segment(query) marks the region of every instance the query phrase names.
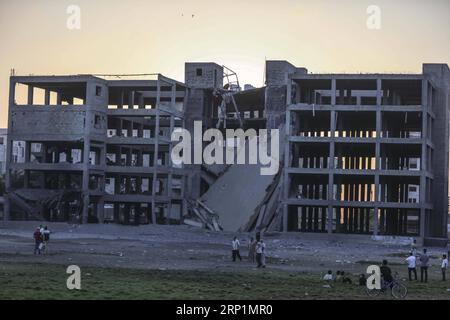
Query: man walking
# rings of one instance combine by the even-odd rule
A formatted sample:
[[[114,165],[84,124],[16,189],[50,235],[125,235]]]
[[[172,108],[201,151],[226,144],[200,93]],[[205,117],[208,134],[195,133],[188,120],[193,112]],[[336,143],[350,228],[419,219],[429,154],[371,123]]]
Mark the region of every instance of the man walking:
[[[37,228],[34,233],[33,235],[35,242],[35,246],[34,253],[35,255],[38,254],[40,255],[41,254],[42,236],[40,229],[41,228]]]
[[[262,267],[265,268],[265,260],[264,253],[265,245],[263,241],[264,240],[259,240],[256,245],[256,254],[257,266],[258,268]]]
[[[232,243],[232,259],[234,263],[236,261],[236,257],[238,257],[241,262],[242,260],[242,259],[240,255],[239,249],[240,243],[236,236],[233,240]]]
[[[423,249],[423,253],[420,257],[421,267],[420,266],[421,272],[421,282],[427,282],[428,276],[429,257],[427,254],[427,249]]]
[[[47,253],[48,249],[48,244],[50,240],[50,233],[51,233],[47,226],[45,226],[42,234],[43,242],[43,250],[44,254]]]
[[[406,259],[406,261],[408,265],[408,271],[409,281],[412,281],[412,273],[414,273],[415,280],[417,281],[416,261],[416,258],[413,253],[414,252],[410,252],[410,256]]]
[[[448,267],[448,261],[447,256],[445,253],[442,258],[441,268],[442,272],[442,281],[446,281],[446,271]]]

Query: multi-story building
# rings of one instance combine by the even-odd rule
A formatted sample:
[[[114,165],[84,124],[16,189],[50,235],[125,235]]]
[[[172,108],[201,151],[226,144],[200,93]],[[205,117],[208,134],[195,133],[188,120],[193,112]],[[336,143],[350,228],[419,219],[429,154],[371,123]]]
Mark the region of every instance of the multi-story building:
[[[185,176],[183,169],[172,165],[169,155],[171,149],[170,134],[177,127],[182,127],[186,88],[184,84],[159,75],[153,80],[111,80],[89,75],[71,76],[14,76],[10,78],[9,123],[8,127],[6,187],[7,193],[5,219],[31,218],[36,215],[55,221],[71,220],[87,222],[115,220],[124,223],[168,222],[172,219],[179,220],[185,207],[183,199]],[[27,87],[27,101],[23,104],[17,103],[15,90],[18,85]]]
[[[195,164],[178,167],[172,163],[170,154],[173,144],[169,137],[174,129],[182,127],[194,132],[194,120],[202,121],[202,130],[211,128],[282,129],[283,155],[281,177],[273,182],[281,185],[282,192],[269,200],[271,211],[260,219],[256,219],[262,204],[245,213],[253,219],[248,228],[262,230],[275,220],[270,229],[279,231],[414,236],[433,241],[447,239],[449,140],[450,71],[446,64],[424,64],[422,74],[312,74],[285,61],[266,61],[266,87],[238,91],[239,82],[228,80],[236,73],[215,63],[187,63],[185,67],[185,84],[159,75],[154,80],[112,80],[106,77],[88,75],[49,77],[11,77],[7,147],[6,198],[6,218],[29,218],[38,214],[52,220],[113,221],[120,223],[179,223],[188,212],[188,203],[202,196],[226,170],[217,167]],[[15,100],[15,89],[18,84],[28,86],[27,101],[21,104]],[[42,93],[41,103],[35,103],[37,91]],[[227,199],[224,203],[234,203],[233,199]]]
[[[408,235],[431,239],[436,238],[447,238],[449,143],[450,72],[446,64],[423,64],[423,74],[310,74],[303,68],[296,68],[286,62],[269,62],[268,87],[286,88],[286,101],[277,106],[286,109],[286,133],[283,204],[284,208],[283,230],[291,231],[335,233],[355,233],[381,235]],[[269,73],[276,66],[277,72]]]

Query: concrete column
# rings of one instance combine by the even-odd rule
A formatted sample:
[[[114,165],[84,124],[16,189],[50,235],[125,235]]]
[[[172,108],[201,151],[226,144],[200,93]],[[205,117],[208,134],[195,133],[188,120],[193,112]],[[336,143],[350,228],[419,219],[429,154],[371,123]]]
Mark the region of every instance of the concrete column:
[[[128,107],[129,109],[133,109],[134,105],[134,91],[129,91]]]
[[[50,105],[50,90],[45,90],[45,100],[44,104],[46,105]]]
[[[159,127],[160,115],[159,106],[160,86],[160,82],[158,81],[157,89],[158,87],[158,92],[156,116],[155,135],[154,152],[153,174],[152,187],[152,219],[153,223],[156,223],[156,206],[155,202],[157,178],[158,164],[159,141]]]
[[[169,198],[168,209],[168,214],[169,218],[168,220],[170,224],[170,222],[172,206],[173,189],[172,182],[173,177],[172,170],[173,170],[172,165],[173,167],[171,155],[173,145],[170,142],[169,147],[169,153],[168,166],[170,169],[168,177],[168,181],[167,185],[168,191],[167,193]],[[170,115],[170,128],[169,130],[171,136],[172,131],[173,133],[175,123],[175,119],[173,115]],[[174,108],[175,98],[175,85],[173,85],[172,88],[172,102]]]
[[[336,80],[337,79],[333,78],[331,80],[331,105],[336,105]]]
[[[9,97],[8,120],[8,132],[6,140],[6,148],[5,181],[5,191],[6,191],[4,203],[4,211],[3,220],[8,221],[10,217],[10,199],[8,193],[12,192],[11,187],[11,173],[10,166],[12,158],[12,150],[13,140],[11,139],[12,131],[12,110],[15,105],[15,92],[16,82],[10,77],[9,90]]]
[[[375,166],[375,171],[374,182],[375,188],[374,192],[375,202],[373,221],[374,229],[374,235],[378,235],[379,231],[378,220],[378,214],[380,193],[380,165],[381,133],[382,122],[381,113],[381,105],[382,101],[381,96],[381,90],[382,82],[380,77],[377,81],[377,96],[376,101],[377,99],[376,114],[376,144],[375,157],[376,161]]]
[[[427,155],[428,151],[427,143],[427,139],[432,137],[428,137],[428,111],[432,108],[429,104],[428,93],[428,80],[424,79],[422,82],[422,131],[421,154],[421,162],[420,164],[421,168],[419,197],[420,201],[420,237],[424,238],[426,236],[425,227],[426,211],[425,207],[426,203],[426,181],[427,163],[428,159]],[[447,141],[448,144],[448,138]]]
[[[330,114],[330,121],[331,141],[329,145],[330,150],[329,154],[328,175],[328,202],[329,202],[328,206],[327,229],[328,233],[331,234],[332,230],[333,208],[332,203],[334,195],[334,174],[335,166],[334,162],[335,152],[335,143],[336,117],[336,111],[332,110]]]
[[[90,201],[89,188],[89,163],[90,145],[90,141],[88,140],[84,142],[83,157],[83,172],[82,191],[83,201],[82,222],[83,224],[87,223],[88,215],[88,209]]]
[[[90,134],[90,126],[93,116],[92,112],[88,110],[86,113],[85,120],[86,123],[84,135],[83,156],[83,175],[82,188],[83,204],[82,219],[82,223],[87,223],[88,217],[88,212],[90,200],[89,181],[89,176],[90,160],[89,162],[91,145]],[[88,85],[86,103],[89,104],[91,99],[90,96],[93,94],[89,88],[93,86]],[[62,96],[58,92],[58,97]],[[60,98],[57,99],[60,100]]]
[[[145,106],[144,97],[142,93],[140,93],[139,96],[139,109],[145,109]]]
[[[290,187],[289,175],[287,171],[290,166],[291,151],[290,148],[289,138],[291,134],[291,112],[288,108],[286,111],[286,121],[285,134],[283,139],[285,144],[284,162],[283,183],[283,197],[284,201],[283,206],[283,231],[288,232],[288,207],[287,202],[289,198],[289,185]]]
[[[58,92],[57,93],[57,105],[61,105],[62,103],[62,93]]]
[[[30,85],[28,85],[28,95],[27,104],[29,105],[33,105],[34,95],[34,87]]]
[[[117,105],[118,109],[123,109],[124,93],[125,92],[121,89],[119,93],[119,97],[118,106]]]

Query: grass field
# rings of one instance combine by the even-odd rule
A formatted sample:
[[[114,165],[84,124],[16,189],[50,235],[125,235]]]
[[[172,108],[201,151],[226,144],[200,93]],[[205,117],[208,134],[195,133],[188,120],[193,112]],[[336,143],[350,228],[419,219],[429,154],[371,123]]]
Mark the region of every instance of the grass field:
[[[66,285],[67,276],[64,266],[44,264],[8,263],[3,263],[0,267],[0,299],[217,299],[221,300],[228,299],[368,299],[362,287],[339,283],[332,288],[324,288],[319,274],[292,273],[272,270],[250,270],[246,272],[182,271],[140,270],[97,268],[82,268],[82,290],[67,290]],[[432,280],[427,284],[406,282],[409,292],[407,299],[450,299],[450,294],[447,290],[450,285],[450,281],[446,283],[436,280]],[[392,299],[387,293],[381,299]]]

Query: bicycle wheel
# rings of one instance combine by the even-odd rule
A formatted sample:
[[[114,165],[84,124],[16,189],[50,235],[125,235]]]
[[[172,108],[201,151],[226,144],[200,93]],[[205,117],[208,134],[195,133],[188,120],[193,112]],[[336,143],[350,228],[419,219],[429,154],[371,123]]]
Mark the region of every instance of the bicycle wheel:
[[[380,295],[382,291],[381,289],[370,289],[366,288],[366,292],[369,297],[376,297]]]
[[[406,297],[407,293],[407,287],[401,283],[397,283],[393,285],[391,292],[393,297],[399,299],[403,299]]]

